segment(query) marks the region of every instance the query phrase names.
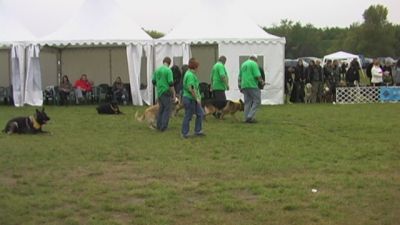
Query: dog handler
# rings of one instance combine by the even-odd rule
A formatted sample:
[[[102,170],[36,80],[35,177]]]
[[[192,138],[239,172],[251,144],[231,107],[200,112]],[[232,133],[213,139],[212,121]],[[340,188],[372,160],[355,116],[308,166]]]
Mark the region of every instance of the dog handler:
[[[240,68],[239,79],[239,88],[244,95],[244,114],[246,123],[254,123],[256,122],[255,118],[255,114],[258,107],[261,103],[261,92],[258,85],[258,81],[263,87],[265,83],[261,76],[261,74],[257,62],[257,56],[252,56],[242,64]]]
[[[165,131],[167,129],[169,121],[172,102],[176,97],[174,87],[173,76],[172,71],[169,67],[171,63],[171,59],[168,57],[163,58],[163,65],[158,68],[154,73],[152,80],[153,85],[155,85],[157,90],[157,95],[159,107],[159,113],[157,119],[157,129],[161,131]]]
[[[194,58],[190,58],[188,65],[189,69],[187,71],[184,76],[183,83],[183,103],[185,110],[185,114],[183,119],[182,126],[181,134],[184,139],[189,137],[190,124],[193,114],[197,115],[196,116],[194,133],[195,131],[195,136],[204,136],[202,129],[202,121],[204,114],[201,105],[201,97],[199,89],[199,81],[196,74],[199,64]]]
[[[220,56],[217,63],[213,66],[211,73],[211,87],[214,97],[215,102],[215,106],[220,110],[226,105],[226,99],[225,90],[229,90],[228,75],[225,66],[226,61],[226,57],[224,56]]]

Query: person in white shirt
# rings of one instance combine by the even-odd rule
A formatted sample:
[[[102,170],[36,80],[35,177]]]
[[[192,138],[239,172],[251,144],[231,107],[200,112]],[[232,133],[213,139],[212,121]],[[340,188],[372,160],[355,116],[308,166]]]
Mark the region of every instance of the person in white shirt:
[[[380,86],[383,81],[383,77],[382,68],[381,69],[379,61],[378,59],[374,59],[373,64],[373,66],[371,70],[371,76],[372,74],[371,82],[374,87],[376,86]]]

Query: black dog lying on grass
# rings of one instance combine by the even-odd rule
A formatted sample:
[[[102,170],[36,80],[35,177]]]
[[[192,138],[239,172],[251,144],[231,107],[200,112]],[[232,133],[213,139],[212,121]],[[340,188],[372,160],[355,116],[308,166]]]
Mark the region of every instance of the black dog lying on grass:
[[[44,108],[43,107],[41,111],[37,110],[36,108],[36,112],[33,116],[23,117],[17,117],[12,119],[8,121],[3,131],[4,132],[8,134],[18,133],[19,134],[33,134],[42,133],[46,133],[48,132],[42,130],[42,126],[47,123],[50,119],[47,115],[44,110]]]
[[[113,102],[109,103],[104,103],[99,105],[96,109],[99,115],[100,114],[123,114],[120,110],[117,103],[116,102]]]

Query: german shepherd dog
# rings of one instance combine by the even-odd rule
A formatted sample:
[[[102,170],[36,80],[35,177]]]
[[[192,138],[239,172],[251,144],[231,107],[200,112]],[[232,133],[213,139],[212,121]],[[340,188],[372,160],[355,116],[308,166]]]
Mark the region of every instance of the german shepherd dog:
[[[235,115],[236,112],[240,111],[244,111],[244,102],[240,99],[238,102],[227,100],[225,106],[221,109],[217,108],[212,100],[203,102],[203,105],[205,113],[205,117],[203,118],[206,118],[206,116],[211,114],[218,113],[220,114],[219,118],[224,120],[224,116],[227,114],[229,114],[235,119],[233,120],[238,121],[237,117]]]
[[[41,111],[37,109],[36,110],[35,114],[33,116],[23,117],[17,117],[12,119],[8,121],[3,131],[4,132],[8,134],[18,133],[19,134],[28,134],[47,133],[47,132],[42,130],[43,125],[47,123],[50,119],[46,113],[45,112],[43,107]]]
[[[324,83],[321,97],[321,102],[326,103],[332,103],[333,99],[333,94],[332,89],[329,83]]]
[[[150,106],[147,108],[146,109],[142,115],[141,116],[137,110],[135,114],[135,119],[139,122],[141,122],[146,121],[151,129],[155,129],[157,126],[157,119],[159,112],[159,105],[157,102],[157,104]],[[180,99],[174,99],[176,100],[172,103],[171,112],[171,116],[175,115],[176,110],[179,105],[181,104],[179,100]]]
[[[113,102],[109,103],[104,103],[99,105],[96,109],[98,113],[99,114],[123,114],[120,110],[117,103],[116,102]]]

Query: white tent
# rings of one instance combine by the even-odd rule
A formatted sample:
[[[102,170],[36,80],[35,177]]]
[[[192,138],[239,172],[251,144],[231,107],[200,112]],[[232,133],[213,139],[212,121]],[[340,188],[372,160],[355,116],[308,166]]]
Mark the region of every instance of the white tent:
[[[152,98],[152,89],[148,86],[146,90],[140,91],[140,74],[144,67],[146,67],[145,81],[147,84],[151,83],[152,64],[152,38],[135,23],[117,4],[114,0],[86,0],[74,16],[63,26],[55,32],[41,39],[40,43],[47,46],[58,47],[60,50],[58,60],[63,70],[58,72],[61,77],[61,72],[69,75],[76,79],[83,73],[88,73],[89,79],[97,80],[101,83],[112,83],[112,76],[116,76],[115,67],[125,67],[117,71],[128,74],[131,86],[132,100],[134,105],[142,105],[142,99],[149,104]],[[146,57],[144,61],[147,65],[142,66],[142,56]],[[126,48],[124,57],[123,54],[122,48]]]
[[[7,11],[0,0],[0,26],[1,30],[0,35],[0,48],[10,50],[9,56],[7,62],[0,62],[2,68],[0,72],[0,80],[3,86],[4,85],[12,84],[13,90],[13,100],[15,106],[22,106],[25,104],[36,106],[41,106],[43,102],[41,82],[40,77],[40,65],[38,60],[39,48],[34,43],[36,39],[26,28],[22,26],[12,14]],[[9,79],[11,73],[11,81],[10,83]],[[11,70],[9,68],[11,63]]]
[[[349,65],[352,60],[355,59],[357,60],[360,66],[362,66],[361,60],[359,56],[354,54],[348,53],[343,51],[339,51],[325,56],[323,58],[323,63],[324,65],[327,61],[328,60],[338,60],[341,62],[345,62]]]
[[[19,23],[19,21],[9,12],[7,10],[0,0],[0,26],[1,30],[0,35],[0,48],[10,48],[14,44],[21,44],[32,43],[36,39],[32,33]]]
[[[210,83],[210,72],[212,66],[220,55],[225,55],[227,58],[226,66],[229,77],[229,82],[230,90],[226,92],[228,99],[236,100],[243,97],[238,88],[238,75],[241,62],[245,60],[251,55],[258,54],[259,63],[266,73],[266,82],[269,84],[262,91],[262,104],[282,104],[284,92],[284,54],[285,38],[278,37],[267,33],[258,26],[251,20],[244,15],[245,13],[231,4],[225,4],[225,1],[213,1],[212,4],[208,3],[204,3],[198,7],[194,7],[189,16],[185,17],[182,22],[164,37],[156,41],[156,65],[161,65],[163,57],[168,56],[176,58],[181,57],[184,64],[188,62],[189,57],[196,57],[200,62],[200,81]]]

